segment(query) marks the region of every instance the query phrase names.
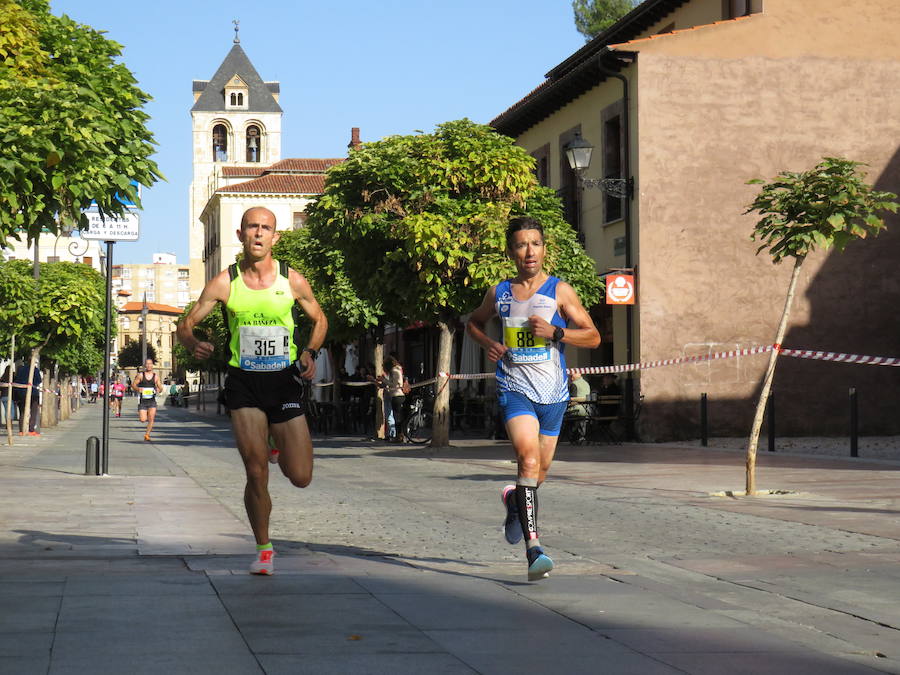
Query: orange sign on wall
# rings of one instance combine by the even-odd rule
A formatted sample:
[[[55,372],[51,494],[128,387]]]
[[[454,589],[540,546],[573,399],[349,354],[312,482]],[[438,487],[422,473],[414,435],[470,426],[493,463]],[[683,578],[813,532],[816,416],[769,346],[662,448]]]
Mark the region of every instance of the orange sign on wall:
[[[634,275],[628,274],[610,274],[606,276],[606,304],[617,305],[631,305],[635,304],[635,292]]]

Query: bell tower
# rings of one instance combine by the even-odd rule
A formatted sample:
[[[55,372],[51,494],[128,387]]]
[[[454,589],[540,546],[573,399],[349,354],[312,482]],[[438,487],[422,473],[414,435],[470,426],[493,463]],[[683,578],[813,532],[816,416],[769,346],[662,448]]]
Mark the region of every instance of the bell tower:
[[[193,80],[193,105],[191,109],[193,145],[193,176],[190,189],[189,240],[191,298],[196,301],[207,279],[204,262],[214,243],[210,238],[219,236],[218,232],[206,231],[200,216],[215,191],[227,182],[228,167],[242,167],[244,171],[232,170],[244,174],[256,167],[261,170],[281,159],[281,127],[283,111],[279,105],[280,86],[278,82],[264,82],[240,45],[239,22],[235,20],[233,46],[210,80]]]

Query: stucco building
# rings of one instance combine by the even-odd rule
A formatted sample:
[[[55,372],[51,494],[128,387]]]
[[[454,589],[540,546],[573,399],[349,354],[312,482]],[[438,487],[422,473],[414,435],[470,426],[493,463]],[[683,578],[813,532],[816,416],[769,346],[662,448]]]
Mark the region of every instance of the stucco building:
[[[549,72],[539,86],[492,121],[493,127],[513,137],[535,157],[538,180],[558,190],[601,275],[612,268],[631,267],[637,273],[637,303],[633,309],[600,307],[594,313],[607,346],[593,355],[594,362],[618,364],[716,352],[772,343],[788,286],[790,264],[775,266],[749,237],[759,216],[744,213],[759,188],[746,181],[810,168],[826,156],[840,156],[867,163],[868,180],[881,190],[900,192],[900,9],[894,0],[647,0]],[[899,219],[892,215],[886,232],[874,240],[853,242],[843,254],[821,250],[806,260],[784,346],[871,355],[900,355],[900,319],[895,309],[900,293],[900,280],[893,271],[900,247]],[[647,369],[635,374],[634,391],[644,402],[638,429],[646,440],[698,436],[699,396],[708,392],[712,433],[741,435],[748,432],[767,357],[749,356],[694,365]],[[898,369],[780,358],[774,385],[779,431],[789,434],[846,434],[848,388],[859,390],[862,430],[868,434],[900,432]],[[624,199],[582,186],[563,154],[577,133],[595,147],[587,178],[633,179],[633,192]]]

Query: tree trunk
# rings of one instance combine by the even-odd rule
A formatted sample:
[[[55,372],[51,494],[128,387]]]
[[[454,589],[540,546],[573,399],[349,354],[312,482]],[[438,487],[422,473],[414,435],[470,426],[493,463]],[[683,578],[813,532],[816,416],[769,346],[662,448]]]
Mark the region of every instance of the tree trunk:
[[[19,419],[22,430],[19,435],[24,435],[28,432],[30,423],[30,415],[32,398],[34,370],[40,355],[41,347],[36,347],[32,349],[29,365],[27,384],[30,386],[26,389],[26,396],[23,414],[23,419]]]
[[[450,373],[453,338],[453,332],[449,323],[445,321],[439,321],[439,345],[438,349],[436,393],[433,412],[433,431],[431,447],[446,447],[450,445],[449,438],[449,393],[448,378],[440,377],[438,373],[443,372]]]
[[[376,386],[374,408],[375,406],[375,437],[382,439],[386,438],[386,420],[384,408],[384,390],[380,386]],[[373,347],[373,361],[375,368],[375,373],[376,379],[380,377],[384,374],[383,368],[384,354],[384,340],[383,327],[379,326],[377,330]]]
[[[55,407],[51,399],[56,398],[52,395],[43,390],[40,395],[42,403],[39,418],[39,425],[42,430],[56,425]],[[50,371],[44,369],[42,376],[43,389],[56,391],[55,380],[50,375]]]
[[[778,347],[772,351],[758,402],[748,443],[746,463],[746,495],[753,496],[756,492],[756,484],[755,475],[757,446],[773,379],[780,346],[784,337],[797,282],[804,257],[796,257],[783,311],[775,339],[775,343]]]
[[[8,445],[13,446],[12,416],[12,410],[14,405],[13,400],[13,387],[12,387],[15,365],[15,335],[11,335],[11,349],[10,356],[9,377],[7,385],[7,400],[6,421],[8,441]]]
[[[71,377],[64,377],[59,383],[59,421],[64,421],[70,418],[71,414]]]

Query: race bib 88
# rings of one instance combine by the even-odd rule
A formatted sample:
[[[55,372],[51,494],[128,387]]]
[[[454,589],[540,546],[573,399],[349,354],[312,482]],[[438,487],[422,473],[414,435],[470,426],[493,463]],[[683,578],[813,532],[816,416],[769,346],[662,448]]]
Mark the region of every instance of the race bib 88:
[[[240,326],[240,366],[242,370],[253,371],[279,371],[290,365],[290,341],[288,328],[282,326]]]
[[[512,363],[538,363],[550,360],[550,350],[546,339],[533,335],[528,320],[524,318],[504,318],[503,323],[504,344],[508,349],[507,353]]]

